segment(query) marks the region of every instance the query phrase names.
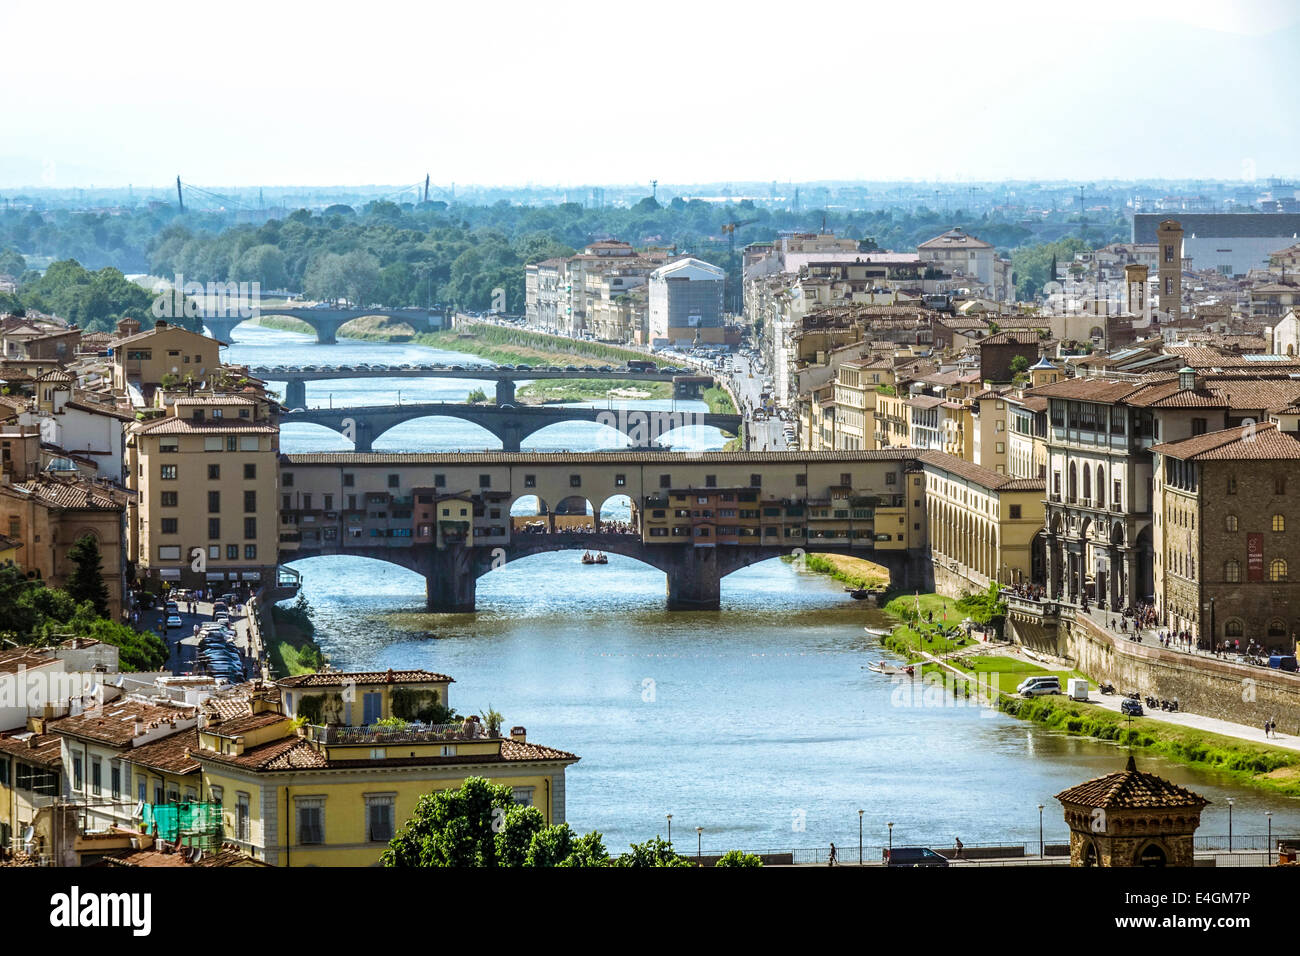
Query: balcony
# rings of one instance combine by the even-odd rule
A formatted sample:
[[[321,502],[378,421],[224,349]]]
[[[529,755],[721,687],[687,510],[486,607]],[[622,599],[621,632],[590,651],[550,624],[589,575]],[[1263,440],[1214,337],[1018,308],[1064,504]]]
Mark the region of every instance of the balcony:
[[[431,742],[500,739],[489,736],[481,724],[474,730],[466,730],[464,723],[432,724],[413,722],[402,725],[392,725],[324,726],[307,724],[304,729],[309,740],[327,745],[388,745],[402,743],[422,743]]]

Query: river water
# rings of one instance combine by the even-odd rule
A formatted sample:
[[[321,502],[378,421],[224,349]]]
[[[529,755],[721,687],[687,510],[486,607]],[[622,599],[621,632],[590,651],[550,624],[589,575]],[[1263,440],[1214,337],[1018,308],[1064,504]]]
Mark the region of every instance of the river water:
[[[693,853],[701,826],[703,850],[840,847],[844,859],[856,859],[860,808],[868,859],[877,858],[892,821],[895,844],[1038,842],[1040,803],[1047,842],[1067,839],[1056,792],[1122,766],[1127,753],[1112,745],[1063,735],[946,697],[918,699],[909,688],[866,669],[868,662],[893,657],[861,629],[883,620],[828,579],[777,561],[765,562],[724,579],[721,612],[667,613],[663,574],[615,554],[605,566],[581,566],[574,552],[521,559],[480,579],[476,615],[434,615],[423,612],[424,582],[414,572],[365,559],[342,556],[296,561],[326,655],[341,669],[425,668],[454,676],[450,704],[462,713],[481,712],[490,705],[535,741],[582,756],[567,774],[567,818],[578,831],[601,830],[610,849],[667,832],[666,814],[671,813],[674,843]],[[1199,834],[1227,834],[1227,798],[1233,799],[1233,832],[1263,835],[1270,810],[1274,834],[1300,834],[1300,802],[1235,785],[1228,777],[1139,754],[1138,765],[1196,790],[1210,799]],[[336,346],[317,346],[306,336],[243,325],[225,360],[261,364],[453,361],[468,365],[466,356],[416,346],[342,341]],[[461,400],[476,383],[359,380],[308,385],[308,404],[373,404],[402,401]],[[409,423],[376,440],[377,451],[500,447],[474,426],[441,417]],[[622,437],[587,422],[549,428],[532,448],[609,447]],[[343,438],[310,426],[294,426],[281,435],[284,451],[346,450]],[[724,436],[703,428],[673,443],[717,448]]]

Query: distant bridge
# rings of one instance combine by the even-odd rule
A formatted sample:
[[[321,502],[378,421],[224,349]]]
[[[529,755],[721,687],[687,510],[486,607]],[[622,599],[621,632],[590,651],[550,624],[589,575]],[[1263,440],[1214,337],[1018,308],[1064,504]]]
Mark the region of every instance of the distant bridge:
[[[398,320],[411,326],[418,332],[433,331],[444,327],[445,318],[442,312],[425,309],[380,309],[370,308],[358,309],[274,307],[261,310],[254,310],[252,316],[212,316],[203,318],[204,325],[212,336],[224,342],[229,342],[234,329],[243,322],[266,315],[283,316],[299,319],[313,327],[319,344],[336,344],[338,329],[344,324],[355,319],[368,316],[380,316]]]
[[[280,424],[303,423],[318,424],[351,438],[356,452],[371,452],[375,439],[398,424],[424,417],[450,417],[474,423],[488,430],[501,441],[503,452],[520,452],[522,440],[550,425],[573,421],[585,421],[606,424],[628,436],[636,447],[653,447],[656,439],[678,428],[700,425],[714,426],[731,435],[738,435],[742,421],[741,415],[686,412],[661,412],[630,409],[604,409],[561,404],[509,406],[450,403],[419,403],[398,405],[331,408],[300,408],[282,413]]]
[[[507,368],[490,364],[452,365],[423,364],[395,366],[361,365],[303,366],[259,366],[248,369],[250,374],[264,381],[283,381],[287,384],[284,404],[291,409],[306,406],[306,383],[310,381],[390,378],[444,379],[461,380],[470,379],[496,382],[496,401],[498,405],[514,404],[517,381],[580,379],[585,380],[673,382],[675,398],[698,397],[706,385],[714,381],[712,377],[676,370],[637,371],[609,367],[577,367]]]

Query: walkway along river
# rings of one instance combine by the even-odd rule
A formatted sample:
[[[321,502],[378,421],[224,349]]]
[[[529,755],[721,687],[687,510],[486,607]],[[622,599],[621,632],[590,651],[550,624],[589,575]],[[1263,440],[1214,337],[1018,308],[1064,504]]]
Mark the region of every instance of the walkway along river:
[[[695,850],[694,827],[701,826],[705,850],[840,846],[846,860],[856,853],[859,808],[867,847],[885,844],[890,820],[895,843],[1037,842],[1041,802],[1047,842],[1066,839],[1056,791],[1120,767],[1125,754],[1113,745],[1059,735],[981,707],[908,705],[913,698],[865,665],[889,655],[861,627],[884,623],[879,613],[851,600],[838,583],[773,560],[725,578],[721,612],[665,612],[663,574],[615,554],[604,566],[581,566],[578,552],[533,556],[493,572],[480,580],[476,615],[426,615],[423,579],[395,566],[345,556],[298,561],[307,598],[317,610],[318,639],[334,663],[343,669],[428,668],[455,676],[451,703],[463,714],[494,707],[537,740],[582,756],[568,774],[567,818],[579,831],[601,830],[612,849],[666,832],[665,814],[673,813],[674,837],[683,850]],[[1300,834],[1300,803],[1234,783],[1230,778],[1139,754],[1139,765],[1199,791],[1210,799],[1200,833],[1227,835],[1227,798],[1232,797],[1235,835],[1264,834],[1270,809],[1274,834]],[[446,355],[414,346],[343,342],[317,347],[308,337],[244,325],[227,360],[287,364],[431,361]],[[414,422],[409,443],[395,429],[377,443],[379,449],[458,447],[443,431],[445,420]],[[396,390],[374,381],[329,383],[336,404],[392,401]],[[316,437],[282,436],[287,452],[347,447],[331,432]],[[605,444],[588,423],[561,438],[569,449]]]

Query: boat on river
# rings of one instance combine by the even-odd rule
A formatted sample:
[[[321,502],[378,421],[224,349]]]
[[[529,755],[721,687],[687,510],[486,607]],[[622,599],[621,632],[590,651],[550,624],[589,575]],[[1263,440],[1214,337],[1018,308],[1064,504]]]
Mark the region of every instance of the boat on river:
[[[889,675],[899,675],[914,676],[914,668],[911,664],[904,667],[895,666],[884,661],[880,661],[868,664],[868,669],[874,672]]]
[[[593,556],[590,552],[585,552],[580,562],[585,565],[608,564],[608,557],[602,551]]]
[[[865,600],[870,594],[869,589],[863,588],[844,587],[845,592],[849,593],[854,600]]]
[[[888,637],[892,633],[892,629],[886,628],[875,628],[867,626],[864,627],[864,631],[873,636],[880,638]]]

